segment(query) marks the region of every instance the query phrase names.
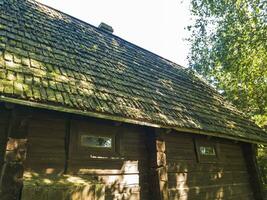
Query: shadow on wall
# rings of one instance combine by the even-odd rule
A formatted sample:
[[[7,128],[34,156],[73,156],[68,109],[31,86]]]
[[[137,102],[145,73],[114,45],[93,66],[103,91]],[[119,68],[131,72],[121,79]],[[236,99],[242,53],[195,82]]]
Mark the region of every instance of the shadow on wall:
[[[44,176],[45,178],[41,177],[36,173],[33,178],[24,181],[24,186],[22,192],[22,196],[21,200],[31,200],[35,199],[42,200],[83,200],[88,199],[88,200],[127,199],[139,199],[139,191],[134,188],[125,187],[121,186],[119,179],[109,186],[99,181],[90,180],[87,176],[87,178],[75,176],[66,175],[58,177],[50,177]],[[30,174],[26,174],[27,177]]]
[[[50,168],[46,170],[47,174],[42,173],[28,172],[24,172],[24,186],[22,192],[22,200],[31,200],[35,199],[42,200],[86,200],[84,199],[93,200],[105,200],[122,199],[133,200],[140,199],[139,175],[138,173],[128,174],[124,171],[125,166],[123,165],[120,170],[121,170],[121,174],[107,174],[107,169],[96,169],[100,174],[92,175],[93,174],[73,175],[61,175],[49,174],[54,170]],[[126,161],[126,164],[129,168],[132,161]],[[137,161],[133,161],[135,167]],[[93,171],[94,169],[89,169]]]
[[[207,172],[201,173],[202,172],[197,173],[188,171],[187,168],[183,168],[184,172],[176,173],[169,173],[173,177],[168,181],[173,182],[169,185],[169,189],[170,199],[185,200],[195,199],[212,200],[210,199],[216,200],[220,200],[227,199],[224,196],[226,192],[224,186],[220,186],[219,182],[222,177],[223,177],[223,173],[222,172],[218,172],[211,175]],[[175,185],[170,185],[173,184]],[[227,188],[230,189],[232,188]]]
[[[215,161],[211,159],[199,159],[194,151],[192,138],[188,138],[179,143],[179,141],[172,141],[177,145],[174,147],[169,140],[165,148],[169,149],[169,154],[167,154],[168,163],[168,182],[170,199],[175,200],[190,200],[194,199],[207,200],[216,200],[235,199],[250,200],[254,199],[244,158],[241,144],[231,142],[222,140],[218,140],[219,145],[219,149],[217,153],[218,158]],[[217,140],[211,140],[204,140],[211,144]]]
[[[35,199],[42,200],[81,200],[85,199],[100,200],[105,199],[105,186],[102,184],[93,180],[82,178],[80,177],[67,175],[59,176],[40,175],[40,174],[28,172],[24,174],[24,183],[21,200],[31,200]]]

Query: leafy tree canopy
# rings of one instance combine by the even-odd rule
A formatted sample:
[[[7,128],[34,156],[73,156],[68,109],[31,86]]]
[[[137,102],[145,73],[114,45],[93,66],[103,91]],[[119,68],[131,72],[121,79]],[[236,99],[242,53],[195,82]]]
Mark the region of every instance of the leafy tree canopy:
[[[191,13],[194,17],[194,21],[193,25],[187,28],[191,33],[190,41],[191,47],[189,58],[189,66],[203,76],[229,100],[242,110],[258,123],[260,126],[267,127],[267,0],[191,0]]]

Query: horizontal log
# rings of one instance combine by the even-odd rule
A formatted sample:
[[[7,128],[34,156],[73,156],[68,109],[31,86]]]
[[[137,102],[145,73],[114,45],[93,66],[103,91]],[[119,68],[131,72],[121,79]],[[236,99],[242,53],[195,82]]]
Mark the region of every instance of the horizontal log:
[[[176,161],[172,162],[168,162],[168,172],[193,172],[197,171],[202,172],[208,172],[227,171],[232,171],[236,172],[241,171],[247,171],[246,166],[243,165],[243,163],[200,163],[195,162],[191,161],[186,162],[184,161],[180,162]]]
[[[232,196],[242,195],[247,196],[251,195],[251,191],[248,183],[237,183],[239,184],[234,184],[216,185],[199,187],[199,186],[195,187],[191,187],[187,186],[178,188],[178,189],[174,188],[170,188],[169,191],[171,198],[178,198],[176,197],[183,199],[183,198],[194,199],[222,199],[232,199]]]

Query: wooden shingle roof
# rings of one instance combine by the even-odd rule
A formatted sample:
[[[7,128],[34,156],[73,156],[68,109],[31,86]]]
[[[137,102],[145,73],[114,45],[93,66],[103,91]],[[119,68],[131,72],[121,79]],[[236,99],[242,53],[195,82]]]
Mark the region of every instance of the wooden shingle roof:
[[[235,108],[223,99],[218,93],[188,70],[178,65],[109,33],[104,32],[97,28],[63,13],[31,0],[0,0],[0,100],[38,107],[99,117],[127,122],[174,129],[246,141],[267,143],[267,137],[265,132],[248,120]]]

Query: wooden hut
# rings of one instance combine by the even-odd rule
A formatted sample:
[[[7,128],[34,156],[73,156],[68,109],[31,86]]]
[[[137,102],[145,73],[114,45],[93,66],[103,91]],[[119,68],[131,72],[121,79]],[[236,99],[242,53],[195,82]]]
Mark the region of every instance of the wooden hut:
[[[1,170],[0,185],[0,199],[37,199],[41,200],[66,199],[152,199],[189,200],[193,199],[216,200],[228,199],[257,200],[263,199],[261,182],[255,158],[255,147],[257,143],[267,144],[267,134],[253,123],[213,89],[189,70],[122,39],[112,34],[112,28],[105,24],[95,27],[61,12],[31,0],[0,0],[0,166]]]

